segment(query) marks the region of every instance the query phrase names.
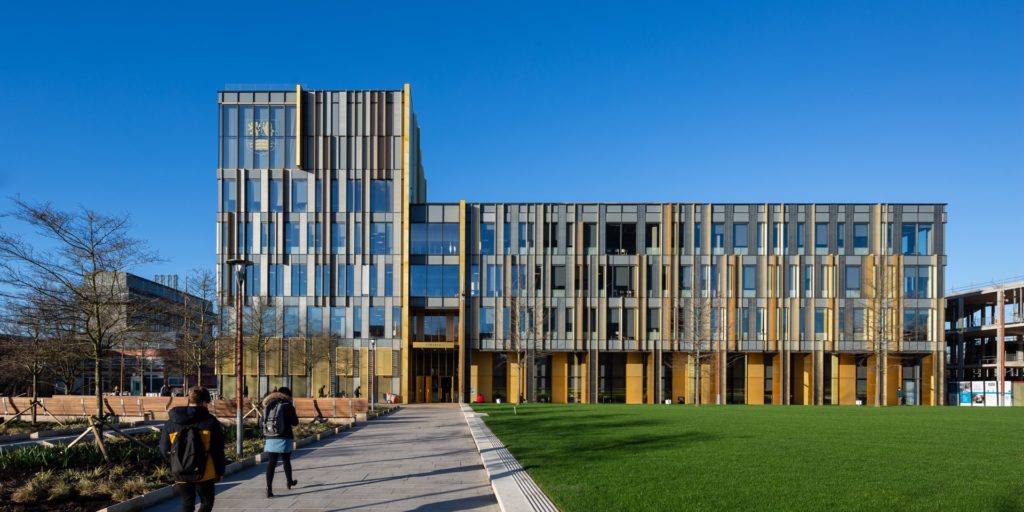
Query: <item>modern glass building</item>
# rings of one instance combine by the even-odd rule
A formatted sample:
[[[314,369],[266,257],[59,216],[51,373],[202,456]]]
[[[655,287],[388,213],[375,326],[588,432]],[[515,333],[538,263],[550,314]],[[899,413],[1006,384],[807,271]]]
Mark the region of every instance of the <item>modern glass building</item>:
[[[398,91],[220,91],[220,135],[218,255],[225,332],[233,332],[233,284],[226,261],[240,256],[254,261],[245,281],[246,385],[259,392],[288,383],[300,395],[397,394],[401,402],[514,401],[662,403],[833,404],[942,404],[944,397],[943,285],[945,204],[467,203],[428,203],[409,85]],[[218,370],[234,375],[233,344],[219,344]],[[222,379],[222,393],[233,396],[232,379]]]

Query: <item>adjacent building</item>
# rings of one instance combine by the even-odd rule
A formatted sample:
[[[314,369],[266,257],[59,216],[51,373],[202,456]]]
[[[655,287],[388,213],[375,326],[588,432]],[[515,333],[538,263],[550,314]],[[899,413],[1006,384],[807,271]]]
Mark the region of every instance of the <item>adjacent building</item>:
[[[287,383],[300,395],[397,394],[402,402],[525,400],[557,402],[811,404],[942,404],[944,400],[944,204],[472,203],[429,203],[419,148],[419,131],[408,84],[402,90],[364,91],[220,91],[218,255],[224,329],[232,333],[234,283],[226,261],[239,256],[253,261],[244,281],[246,341],[243,364],[248,388],[261,392]],[[234,347],[225,339],[217,353],[221,375],[234,375]],[[234,396],[233,379],[221,379],[222,394]]]
[[[947,350],[947,404],[966,406],[997,406],[1024,405],[1024,281],[1015,281],[957,291],[946,298],[945,326]]]

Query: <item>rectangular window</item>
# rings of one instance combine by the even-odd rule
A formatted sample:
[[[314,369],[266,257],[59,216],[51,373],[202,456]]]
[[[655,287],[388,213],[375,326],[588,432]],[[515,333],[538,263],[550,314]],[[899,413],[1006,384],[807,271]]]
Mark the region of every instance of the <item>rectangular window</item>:
[[[529,249],[534,247],[534,243],[533,222],[522,222],[518,224],[518,245],[519,253],[525,253]]]
[[[427,296],[427,265],[411,265],[409,269],[410,278],[409,276],[410,296],[423,297]]]
[[[300,335],[299,326],[299,312],[297,306],[285,306],[284,309],[283,319],[284,337],[294,337]]]
[[[688,265],[684,265],[680,267],[679,276],[679,286],[681,291],[687,291],[687,292],[692,290],[692,266]]]
[[[311,306],[307,306],[306,319],[306,334],[310,336],[317,336],[323,334],[323,315],[321,307]]]
[[[308,205],[308,196],[307,179],[291,179],[291,192],[292,196],[291,209],[292,212],[303,212],[307,211]]]
[[[813,285],[813,272],[814,268],[813,265],[805,265],[804,268],[803,280],[804,284],[804,295],[808,297],[812,295]]]
[[[394,338],[400,338],[401,336],[402,316],[401,311],[402,311],[401,307],[392,307],[392,323],[391,336]]]
[[[931,234],[932,228],[932,224],[929,223],[917,224],[917,232],[918,236],[917,243],[917,254],[922,255],[929,255],[933,253],[932,246],[932,239]]]
[[[932,296],[930,289],[930,266],[919,266],[917,269],[917,285],[916,290],[918,298],[931,298]]]
[[[371,180],[371,189],[370,208],[371,212],[392,212],[392,189],[393,185],[391,180]]]
[[[337,291],[338,295],[347,296],[354,296],[354,268],[352,265],[338,264],[337,283]]]
[[[742,270],[742,287],[745,292],[754,292],[756,289],[756,265],[743,265]]]
[[[270,264],[268,267],[268,295],[272,297],[282,295],[283,291],[283,274],[282,265],[278,264]]]
[[[854,308],[853,309],[853,332],[854,340],[859,341],[865,340],[865,308]]]
[[[330,183],[331,191],[331,212],[340,212],[340,194],[339,181],[336,179],[332,179]]]
[[[480,223],[480,237],[478,250],[480,254],[489,255],[494,253],[494,230],[495,228],[494,223]]]
[[[479,334],[479,338],[482,340],[490,340],[494,338],[494,307],[484,307],[480,309]]]
[[[842,253],[845,249],[845,223],[841,222],[837,224],[837,252]]]
[[[711,241],[713,250],[720,250],[724,249],[724,223],[713,223],[712,226]]]
[[[222,128],[221,132],[222,138],[222,168],[227,169],[233,169],[238,167],[238,106],[224,106],[222,109]]]
[[[331,318],[330,319],[330,331],[332,336],[339,337],[345,337],[347,333],[345,327],[346,321],[345,308],[337,307],[333,307],[330,311]]]
[[[502,274],[501,265],[487,264],[486,267],[486,296],[492,296],[496,297],[502,295]]]
[[[363,250],[362,243],[363,237],[362,222],[355,222],[354,225],[352,237],[353,245],[353,254],[362,254]]]
[[[694,247],[695,253],[699,254],[701,247],[701,241],[702,237],[701,224],[700,222],[695,222],[694,225],[693,235],[694,239]]]
[[[854,223],[854,236],[853,234],[855,254],[867,254],[869,243],[869,238],[868,223]]]
[[[916,254],[916,225],[905,223],[902,226],[902,233],[901,238],[902,254],[907,255],[912,255]]]
[[[475,263],[471,265],[470,280],[471,296],[479,296],[480,292],[480,269],[479,265]]]
[[[291,269],[291,291],[290,295],[294,297],[305,296],[306,294],[306,276],[307,268],[304,263],[293,263],[290,265]]]
[[[257,263],[246,267],[245,284],[247,295],[255,297],[260,295],[260,265]]]
[[[815,223],[815,248],[827,250],[828,248],[828,223],[818,222],[820,223]]]
[[[250,212],[259,212],[261,209],[261,191],[260,180],[257,178],[251,178],[246,180],[246,189],[247,211]]]
[[[826,329],[826,317],[825,308],[819,307],[815,309],[814,325],[815,331],[815,340],[821,340],[825,339]]]
[[[385,311],[383,307],[369,307],[369,335],[373,338],[381,338],[385,336]]]
[[[766,254],[766,245],[765,243],[767,234],[766,233],[765,223],[761,222],[757,222],[757,246],[758,254],[762,255]]]
[[[648,254],[658,254],[660,247],[660,224],[654,223],[648,223],[645,227],[645,249]]]
[[[369,296],[378,296],[379,287],[378,284],[378,274],[379,266],[376,264],[369,264],[369,273],[368,277],[369,285]]]
[[[225,178],[223,181],[223,211],[228,212],[234,212],[236,209],[237,197],[236,180],[233,178]]]
[[[283,193],[282,189],[283,183],[281,178],[271,178],[269,182],[270,186],[269,191],[270,212],[279,212],[283,211]]]
[[[748,246],[748,223],[737,223],[733,225],[733,247],[739,249],[746,249]]]
[[[565,225],[565,244],[567,249],[570,249],[574,247],[575,231],[575,223],[571,222],[567,222]]]
[[[362,185],[362,180],[358,179],[347,180],[346,191],[346,196],[347,212],[362,212],[362,207],[363,192]]]
[[[322,243],[320,223],[316,222],[309,222],[307,225],[307,252],[310,253],[319,252],[322,247]]]
[[[390,264],[385,264],[384,277],[384,296],[394,296],[394,286],[393,265],[389,263]]]
[[[861,269],[859,265],[847,265],[845,268],[845,274],[844,278],[846,295],[847,298],[857,298],[860,296],[861,282]]]
[[[798,251],[803,249],[805,246],[805,223],[801,222],[797,222],[796,240],[796,244]]]
[[[552,289],[564,291],[566,288],[566,270],[564,265],[556,265],[552,267]]]
[[[353,307],[353,338],[360,338],[363,336],[362,323],[362,307]]]
[[[391,254],[393,249],[392,232],[392,224],[388,223],[371,223],[371,228],[370,239],[371,245],[370,250],[371,254]]]
[[[293,254],[299,252],[299,224],[295,221],[288,221],[285,225],[285,231],[284,235],[285,239],[285,250],[286,254]]]
[[[334,222],[332,226],[331,239],[332,237],[331,245],[334,253],[340,255],[345,253],[346,247],[346,224],[339,222]]]

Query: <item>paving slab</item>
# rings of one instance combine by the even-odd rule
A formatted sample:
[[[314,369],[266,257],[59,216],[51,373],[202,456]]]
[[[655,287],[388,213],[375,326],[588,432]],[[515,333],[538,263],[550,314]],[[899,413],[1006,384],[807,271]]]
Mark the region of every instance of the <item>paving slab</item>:
[[[279,462],[274,484],[275,498],[265,498],[265,464],[260,464],[235,474],[218,484],[215,510],[235,511],[248,510],[333,511],[361,510],[374,511],[461,511],[465,510],[497,512],[499,508],[480,456],[459,406],[452,404],[409,405],[393,414],[356,427],[328,440],[297,450],[293,456],[293,476],[300,484],[291,490],[286,489],[283,471]],[[176,512],[180,510],[179,500],[175,498],[148,509],[157,512]]]

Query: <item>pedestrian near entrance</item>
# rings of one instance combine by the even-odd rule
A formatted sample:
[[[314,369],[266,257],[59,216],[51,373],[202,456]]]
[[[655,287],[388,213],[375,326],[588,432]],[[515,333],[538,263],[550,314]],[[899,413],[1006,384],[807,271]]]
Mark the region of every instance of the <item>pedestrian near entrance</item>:
[[[225,468],[224,437],[220,424],[207,408],[211,401],[211,396],[207,388],[193,387],[188,394],[189,405],[172,408],[169,412],[169,420],[162,429],[160,444],[161,453],[168,460],[177,491],[182,501],[181,508],[182,512],[194,512],[197,493],[200,500],[200,512],[210,512],[214,506],[215,483],[223,477]]]
[[[262,422],[262,431],[265,438],[264,451],[268,456],[268,465],[266,471],[266,494],[268,498],[274,497],[272,485],[277,462],[279,458],[283,460],[284,471],[286,479],[286,485],[289,490],[299,482],[292,478],[291,456],[294,440],[293,426],[298,425],[298,418],[292,400],[292,394],[290,389],[286,387],[281,387],[267,396],[263,401],[264,411]]]

